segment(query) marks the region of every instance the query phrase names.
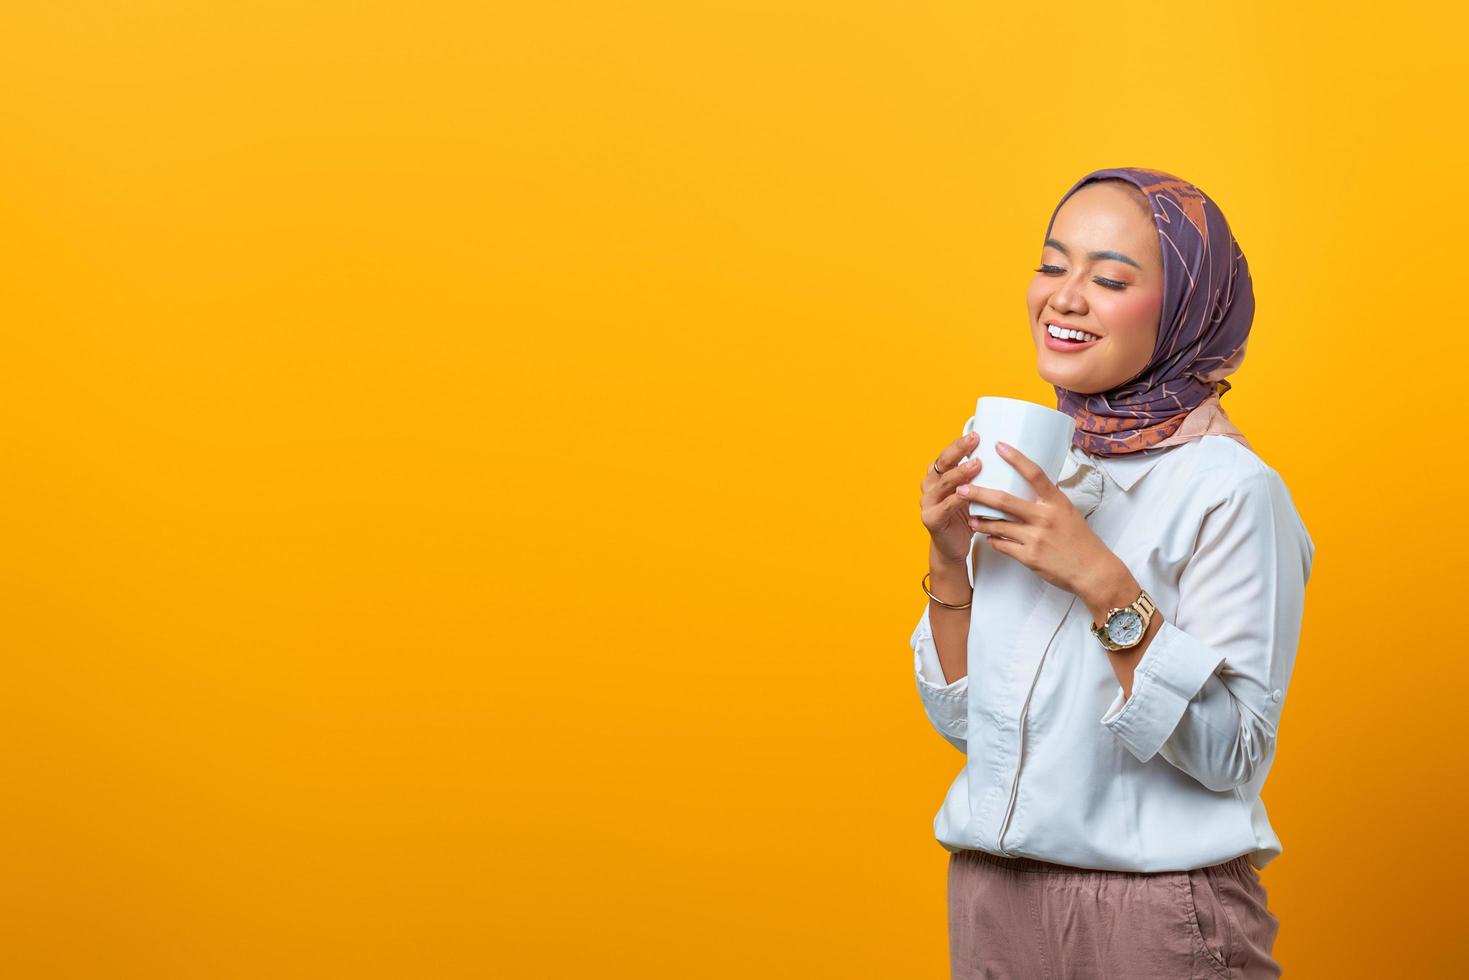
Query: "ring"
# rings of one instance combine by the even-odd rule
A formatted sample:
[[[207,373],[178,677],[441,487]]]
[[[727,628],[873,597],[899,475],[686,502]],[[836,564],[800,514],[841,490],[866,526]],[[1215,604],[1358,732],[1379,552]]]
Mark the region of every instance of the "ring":
[[[942,471],[938,467],[938,458],[936,458],[932,465],[933,470],[936,475],[942,476]]]

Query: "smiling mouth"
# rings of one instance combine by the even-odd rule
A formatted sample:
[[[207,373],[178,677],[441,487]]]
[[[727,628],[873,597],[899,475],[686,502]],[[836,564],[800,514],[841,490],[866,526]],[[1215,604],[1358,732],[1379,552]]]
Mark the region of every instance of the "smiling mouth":
[[[1064,343],[1082,345],[1092,343],[1101,338],[1097,335],[1074,328],[1064,328],[1049,324],[1043,324],[1043,328],[1049,338]]]
[[[1047,326],[1044,342],[1045,348],[1054,352],[1067,354],[1085,352],[1102,339],[1096,335],[1083,333],[1083,337],[1079,340],[1074,338],[1071,330],[1063,330]],[[1051,332],[1057,330],[1056,335]]]

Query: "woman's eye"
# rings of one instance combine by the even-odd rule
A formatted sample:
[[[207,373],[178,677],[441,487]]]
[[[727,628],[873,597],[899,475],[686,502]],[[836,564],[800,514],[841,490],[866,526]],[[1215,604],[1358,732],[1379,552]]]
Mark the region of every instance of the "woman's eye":
[[[1125,283],[1100,277],[1096,277],[1094,281],[1107,288],[1118,290],[1124,289],[1126,285]],[[1033,271],[1048,274],[1064,272],[1064,270],[1058,267],[1049,265],[1043,265]]]

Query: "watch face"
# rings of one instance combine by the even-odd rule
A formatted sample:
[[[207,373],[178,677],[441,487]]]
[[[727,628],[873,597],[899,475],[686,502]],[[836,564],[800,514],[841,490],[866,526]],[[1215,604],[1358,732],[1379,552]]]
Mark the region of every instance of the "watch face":
[[[1131,645],[1140,640],[1143,632],[1143,624],[1141,616],[1134,610],[1128,609],[1114,615],[1107,623],[1107,636],[1115,643],[1123,645]]]

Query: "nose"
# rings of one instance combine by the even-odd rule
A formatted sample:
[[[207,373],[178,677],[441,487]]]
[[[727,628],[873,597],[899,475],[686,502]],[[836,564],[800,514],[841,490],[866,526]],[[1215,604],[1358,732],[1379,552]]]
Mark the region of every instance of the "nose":
[[[1048,298],[1048,303],[1060,313],[1084,313],[1086,309],[1085,302],[1081,288],[1074,277],[1067,277],[1062,281],[1058,283],[1055,290]]]

